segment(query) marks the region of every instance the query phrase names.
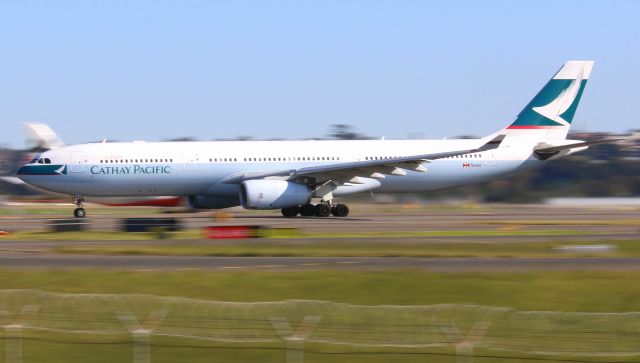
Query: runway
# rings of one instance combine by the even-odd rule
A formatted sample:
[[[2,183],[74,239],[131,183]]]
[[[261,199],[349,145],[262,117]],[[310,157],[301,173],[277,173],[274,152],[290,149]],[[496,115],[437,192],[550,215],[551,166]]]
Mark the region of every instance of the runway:
[[[354,204],[348,218],[319,218],[311,217],[283,218],[278,211],[209,211],[198,213],[159,213],[148,208],[104,207],[87,207],[88,215],[85,221],[89,223],[91,231],[119,231],[121,218],[136,217],[174,217],[180,219],[184,228],[193,229],[213,225],[253,225],[277,228],[289,227],[312,233],[336,233],[441,230],[494,230],[498,228],[512,228],[516,226],[526,226],[528,230],[553,228],[564,229],[579,229],[586,232],[613,234],[640,233],[640,226],[623,223],[629,220],[640,220],[640,209],[633,207],[601,207],[597,208],[536,205],[495,205],[445,206],[424,207],[417,205],[398,205]],[[42,214],[29,214],[18,211],[12,214],[0,215],[0,230],[19,231],[33,231],[45,229],[47,224],[51,219],[70,218],[72,207],[59,206],[52,213]],[[217,218],[222,214],[225,218]]]
[[[252,244],[258,241],[262,244],[284,248],[288,246],[314,246],[325,243],[334,243],[346,246],[373,246],[380,244],[404,246],[411,245],[499,244],[572,243],[615,243],[619,241],[640,241],[640,209],[625,207],[580,208],[537,205],[482,205],[469,207],[455,206],[441,206],[430,208],[401,205],[363,205],[355,207],[349,218],[283,218],[276,212],[237,212],[217,219],[215,212],[194,213],[173,213],[169,215],[180,219],[185,228],[194,230],[213,225],[255,225],[273,228],[294,228],[302,233],[300,237],[233,240],[190,239],[186,240],[54,240],[22,240],[0,239],[0,268],[11,269],[37,268],[56,269],[97,268],[146,271],[151,270],[176,270],[197,269],[223,271],[245,270],[284,271],[300,271],[316,269],[358,270],[415,269],[440,272],[509,271],[625,270],[640,270],[640,257],[581,257],[557,255],[546,258],[490,258],[483,257],[465,258],[342,257],[222,257],[58,254],[55,248],[114,244],[130,246],[146,245],[170,247],[174,245],[213,246],[220,244]],[[57,214],[44,215],[23,213],[0,216],[0,229],[12,231],[42,231],[49,219],[65,216],[66,210],[63,206]],[[111,209],[104,209],[87,219],[90,223],[89,232],[111,232],[119,230],[119,211],[136,212],[132,217],[167,216],[167,214],[151,213],[149,209]],[[434,235],[417,236],[410,233],[435,232]]]
[[[566,271],[640,270],[640,258],[532,258],[528,259],[494,258],[413,258],[379,257],[350,258],[344,257],[224,257],[168,256],[106,256],[84,255],[43,255],[5,254],[0,257],[0,267],[14,269],[89,269],[93,268],[144,271],[207,270],[230,271],[254,270],[269,271],[340,270],[376,271],[394,269],[413,269],[437,272],[487,272]]]

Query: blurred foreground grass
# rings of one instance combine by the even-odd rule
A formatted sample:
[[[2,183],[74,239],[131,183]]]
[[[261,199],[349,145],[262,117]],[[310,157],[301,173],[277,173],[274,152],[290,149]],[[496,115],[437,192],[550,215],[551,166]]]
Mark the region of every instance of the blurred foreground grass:
[[[300,299],[333,301],[367,305],[392,305],[477,304],[492,307],[511,307],[519,310],[540,311],[626,312],[639,310],[640,287],[637,283],[640,272],[540,272],[518,273],[436,273],[417,271],[359,272],[351,271],[264,272],[150,271],[55,270],[0,270],[0,289],[29,288],[66,293],[101,293],[146,294],[189,297],[210,300],[248,302]],[[590,330],[576,330],[580,327],[571,319],[555,321],[564,331],[537,330],[554,316],[541,312],[531,316],[531,327],[490,333],[486,340],[489,348],[482,346],[473,349],[473,362],[637,362],[635,331],[629,332],[617,323],[611,341],[594,341],[607,333]],[[132,339],[130,334],[98,334],[88,331],[72,333],[25,329],[22,342],[24,362],[130,362],[132,358]],[[304,362],[380,363],[385,362],[449,362],[472,361],[457,357],[453,342],[443,341],[441,346],[385,346],[385,342],[398,340],[400,335],[407,334],[404,319],[396,330],[368,328],[367,334],[377,334],[379,344],[375,347],[317,342],[304,344]],[[158,334],[150,337],[150,362],[286,362],[287,351],[284,342],[258,342],[210,341]],[[268,322],[258,326],[246,326],[245,321],[251,317],[246,306],[236,305],[228,307],[230,323],[214,321],[212,325],[231,324],[237,329],[249,329],[246,333],[249,338],[251,329],[266,329],[273,335],[273,329]],[[469,324],[482,315],[482,307],[470,307],[465,314],[440,316],[442,320],[469,318],[459,321],[462,335],[469,330]],[[169,317],[163,324],[169,327],[190,323],[200,327],[201,310],[186,307],[181,320]],[[63,296],[68,305],[52,304],[47,309],[73,308],[84,314],[89,313],[76,295]],[[319,333],[341,335],[345,330],[357,328],[346,314],[345,329],[335,325],[320,326]],[[555,353],[535,353],[536,347],[543,346],[546,334],[567,339],[554,342],[547,350]],[[95,329],[102,327],[107,319],[115,319],[111,313],[88,322]],[[122,295],[122,301],[141,310],[145,310],[132,295]],[[420,322],[426,325],[415,333],[428,336],[435,322]],[[90,295],[85,299],[93,302],[101,312],[103,300],[97,295]],[[496,339],[513,350],[488,349],[496,344]],[[393,316],[409,319],[410,309],[405,313],[400,312]],[[589,354],[594,344],[601,348],[598,354]],[[294,329],[301,323],[288,315]],[[435,339],[444,339],[447,335],[438,330]],[[5,355],[3,350],[9,344],[0,344],[0,354]],[[381,327],[389,319],[379,316]],[[614,315],[604,314],[599,319],[611,319]],[[627,315],[615,316],[619,320]],[[619,330],[626,334],[615,335]],[[391,306],[391,310],[403,307]],[[142,321],[144,313],[137,317]],[[55,324],[68,324],[64,321]]]
[[[303,361],[309,363],[387,363],[391,362],[416,363],[420,362],[441,363],[467,362],[484,363],[562,362],[567,363],[615,363],[638,362],[635,352],[631,351],[625,354],[615,353],[608,355],[606,353],[577,355],[569,353],[563,354],[535,354],[522,352],[500,351],[477,347],[473,351],[473,358],[463,356],[458,357],[453,345],[420,348],[408,347],[382,347],[378,348],[345,346],[336,344],[304,343]],[[150,340],[150,362],[155,363],[184,362],[201,363],[288,363],[285,343],[239,343],[229,342],[221,343],[201,341],[182,338],[170,338],[159,336],[152,336]],[[132,362],[132,347],[131,338],[124,336],[118,340],[95,339],[79,343],[69,339],[65,340],[51,334],[27,334],[22,340],[23,362],[67,363],[72,362],[110,363],[115,362]],[[2,345],[0,347],[0,354],[4,354]]]
[[[137,271],[20,269],[16,270],[0,270],[0,289],[34,289],[71,293],[136,293],[197,298],[222,301],[276,301],[294,299],[311,299],[369,305],[389,304],[406,305],[426,305],[444,303],[459,303],[509,307],[522,310],[609,312],[639,311],[640,307],[640,271],[572,272],[457,273],[439,273],[414,270],[399,270],[375,272],[353,271],[314,271],[294,272],[242,271]]]

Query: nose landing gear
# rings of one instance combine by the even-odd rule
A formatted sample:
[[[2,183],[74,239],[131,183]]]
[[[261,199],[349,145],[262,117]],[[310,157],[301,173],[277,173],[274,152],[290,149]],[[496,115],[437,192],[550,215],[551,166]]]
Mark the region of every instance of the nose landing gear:
[[[74,195],[73,198],[73,202],[77,207],[74,211],[74,217],[79,218],[83,218],[86,216],[86,212],[84,208],[83,207],[84,197],[80,195]]]

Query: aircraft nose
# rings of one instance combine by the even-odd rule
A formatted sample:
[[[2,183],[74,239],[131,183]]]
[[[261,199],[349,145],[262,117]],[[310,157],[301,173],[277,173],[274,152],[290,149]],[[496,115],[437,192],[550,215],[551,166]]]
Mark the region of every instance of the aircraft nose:
[[[20,177],[24,175],[26,175],[26,166],[24,166],[20,167],[16,172],[16,174],[19,178]]]
[[[16,171],[16,176],[23,181],[27,182],[26,181],[28,173],[26,166],[26,165],[21,167]]]

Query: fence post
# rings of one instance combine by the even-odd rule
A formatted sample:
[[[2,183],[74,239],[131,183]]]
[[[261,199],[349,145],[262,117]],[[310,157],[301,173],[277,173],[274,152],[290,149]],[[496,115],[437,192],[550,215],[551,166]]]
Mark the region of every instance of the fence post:
[[[162,321],[167,314],[167,310],[156,310],[151,312],[141,325],[130,311],[116,311],[115,314],[127,330],[132,336],[132,359],[133,363],[150,363],[151,356],[150,347],[150,337],[153,332]]]
[[[290,325],[284,317],[274,317],[270,318],[273,327],[281,338],[285,341],[286,351],[286,363],[303,363],[304,359],[304,342],[312,332],[313,330],[321,320],[321,316],[306,316],[301,323],[296,331],[294,332]]]
[[[0,309],[0,317],[3,317],[9,322],[3,326],[4,334],[4,363],[22,363],[22,333],[24,325],[37,314],[40,306],[34,305],[26,305],[19,311],[12,320],[9,313],[6,309]]]
[[[478,344],[485,335],[491,323],[489,322],[478,322],[474,323],[466,335],[465,337],[463,335],[452,321],[450,324],[439,326],[440,331],[453,346],[454,346],[456,354],[456,363],[473,363],[473,352],[474,346]]]

